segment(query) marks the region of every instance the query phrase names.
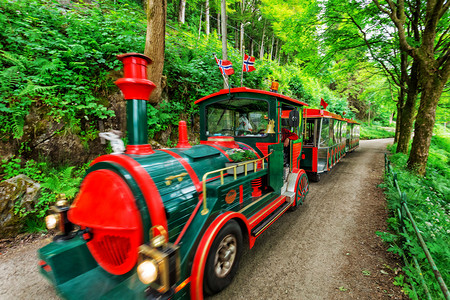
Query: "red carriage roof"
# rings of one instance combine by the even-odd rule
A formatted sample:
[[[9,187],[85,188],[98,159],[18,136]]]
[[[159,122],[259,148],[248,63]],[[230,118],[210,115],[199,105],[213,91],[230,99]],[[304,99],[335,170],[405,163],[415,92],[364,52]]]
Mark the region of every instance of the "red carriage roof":
[[[216,93],[214,93],[199,99],[193,103],[197,104],[206,100],[214,97],[220,95],[231,93],[240,93],[244,92],[251,93],[263,94],[273,96],[285,100],[294,104],[300,104],[298,105],[308,106],[308,104],[281,94],[272,92],[254,89],[250,89],[245,87],[241,87],[237,88],[232,88],[231,90],[227,89],[223,89]]]
[[[331,118],[339,120],[345,121],[348,123],[352,123],[359,124],[357,121],[345,118],[337,114],[327,111],[320,109],[307,109],[305,108],[303,112],[304,112],[304,117],[307,118]]]

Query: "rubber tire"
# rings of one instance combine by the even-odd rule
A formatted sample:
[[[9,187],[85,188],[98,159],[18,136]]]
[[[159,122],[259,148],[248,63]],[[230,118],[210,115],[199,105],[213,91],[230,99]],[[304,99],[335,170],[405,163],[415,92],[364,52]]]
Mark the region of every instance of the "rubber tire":
[[[208,295],[213,295],[221,291],[230,285],[237,271],[240,259],[242,255],[243,247],[243,238],[242,234],[241,229],[237,222],[233,220],[231,220],[224,225],[215,238],[213,242],[209,251],[205,266],[203,283],[204,293]],[[236,256],[230,271],[225,277],[221,278],[217,277],[214,270],[214,265],[215,255],[222,240],[229,234],[234,235],[237,245]]]

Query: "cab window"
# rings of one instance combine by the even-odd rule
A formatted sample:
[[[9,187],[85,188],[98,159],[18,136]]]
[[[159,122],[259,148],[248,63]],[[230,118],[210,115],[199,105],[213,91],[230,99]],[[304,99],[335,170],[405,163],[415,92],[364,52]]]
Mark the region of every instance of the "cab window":
[[[228,99],[208,105],[206,108],[206,136],[225,136],[248,137],[257,137],[266,136],[265,132],[269,121],[268,116],[268,102],[262,100],[240,99]]]

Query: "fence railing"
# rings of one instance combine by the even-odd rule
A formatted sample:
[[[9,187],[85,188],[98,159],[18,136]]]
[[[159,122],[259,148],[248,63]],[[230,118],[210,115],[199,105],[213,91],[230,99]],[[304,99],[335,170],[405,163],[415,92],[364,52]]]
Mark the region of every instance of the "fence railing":
[[[385,175],[391,175],[393,186],[396,188],[400,198],[400,208],[397,209],[397,216],[400,221],[402,231],[406,239],[406,244],[411,246],[411,241],[409,240],[407,230],[404,221],[409,220],[414,230],[416,236],[430,266],[439,285],[443,295],[444,299],[450,300],[450,293],[446,284],[443,279],[441,274],[438,269],[422,236],[415,223],[413,216],[408,208],[407,197],[406,193],[402,192],[398,183],[397,174],[393,169],[386,153],[385,154]],[[419,276],[422,287],[428,299],[432,300],[432,298],[424,278],[423,273],[416,257],[411,253],[409,253],[412,258],[415,268]],[[410,279],[413,292],[417,295],[414,285],[414,281]],[[403,258],[405,265],[409,266],[408,260],[406,258],[403,254]]]

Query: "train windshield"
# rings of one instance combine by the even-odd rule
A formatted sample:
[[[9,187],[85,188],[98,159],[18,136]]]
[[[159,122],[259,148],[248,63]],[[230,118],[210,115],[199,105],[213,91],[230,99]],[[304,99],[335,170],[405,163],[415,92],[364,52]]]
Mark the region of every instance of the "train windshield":
[[[206,123],[206,134],[209,136],[225,136],[248,137],[257,137],[266,136],[265,130],[266,130],[268,122],[268,102],[263,100],[243,99],[228,99],[208,105],[206,108],[206,114],[207,118]]]

